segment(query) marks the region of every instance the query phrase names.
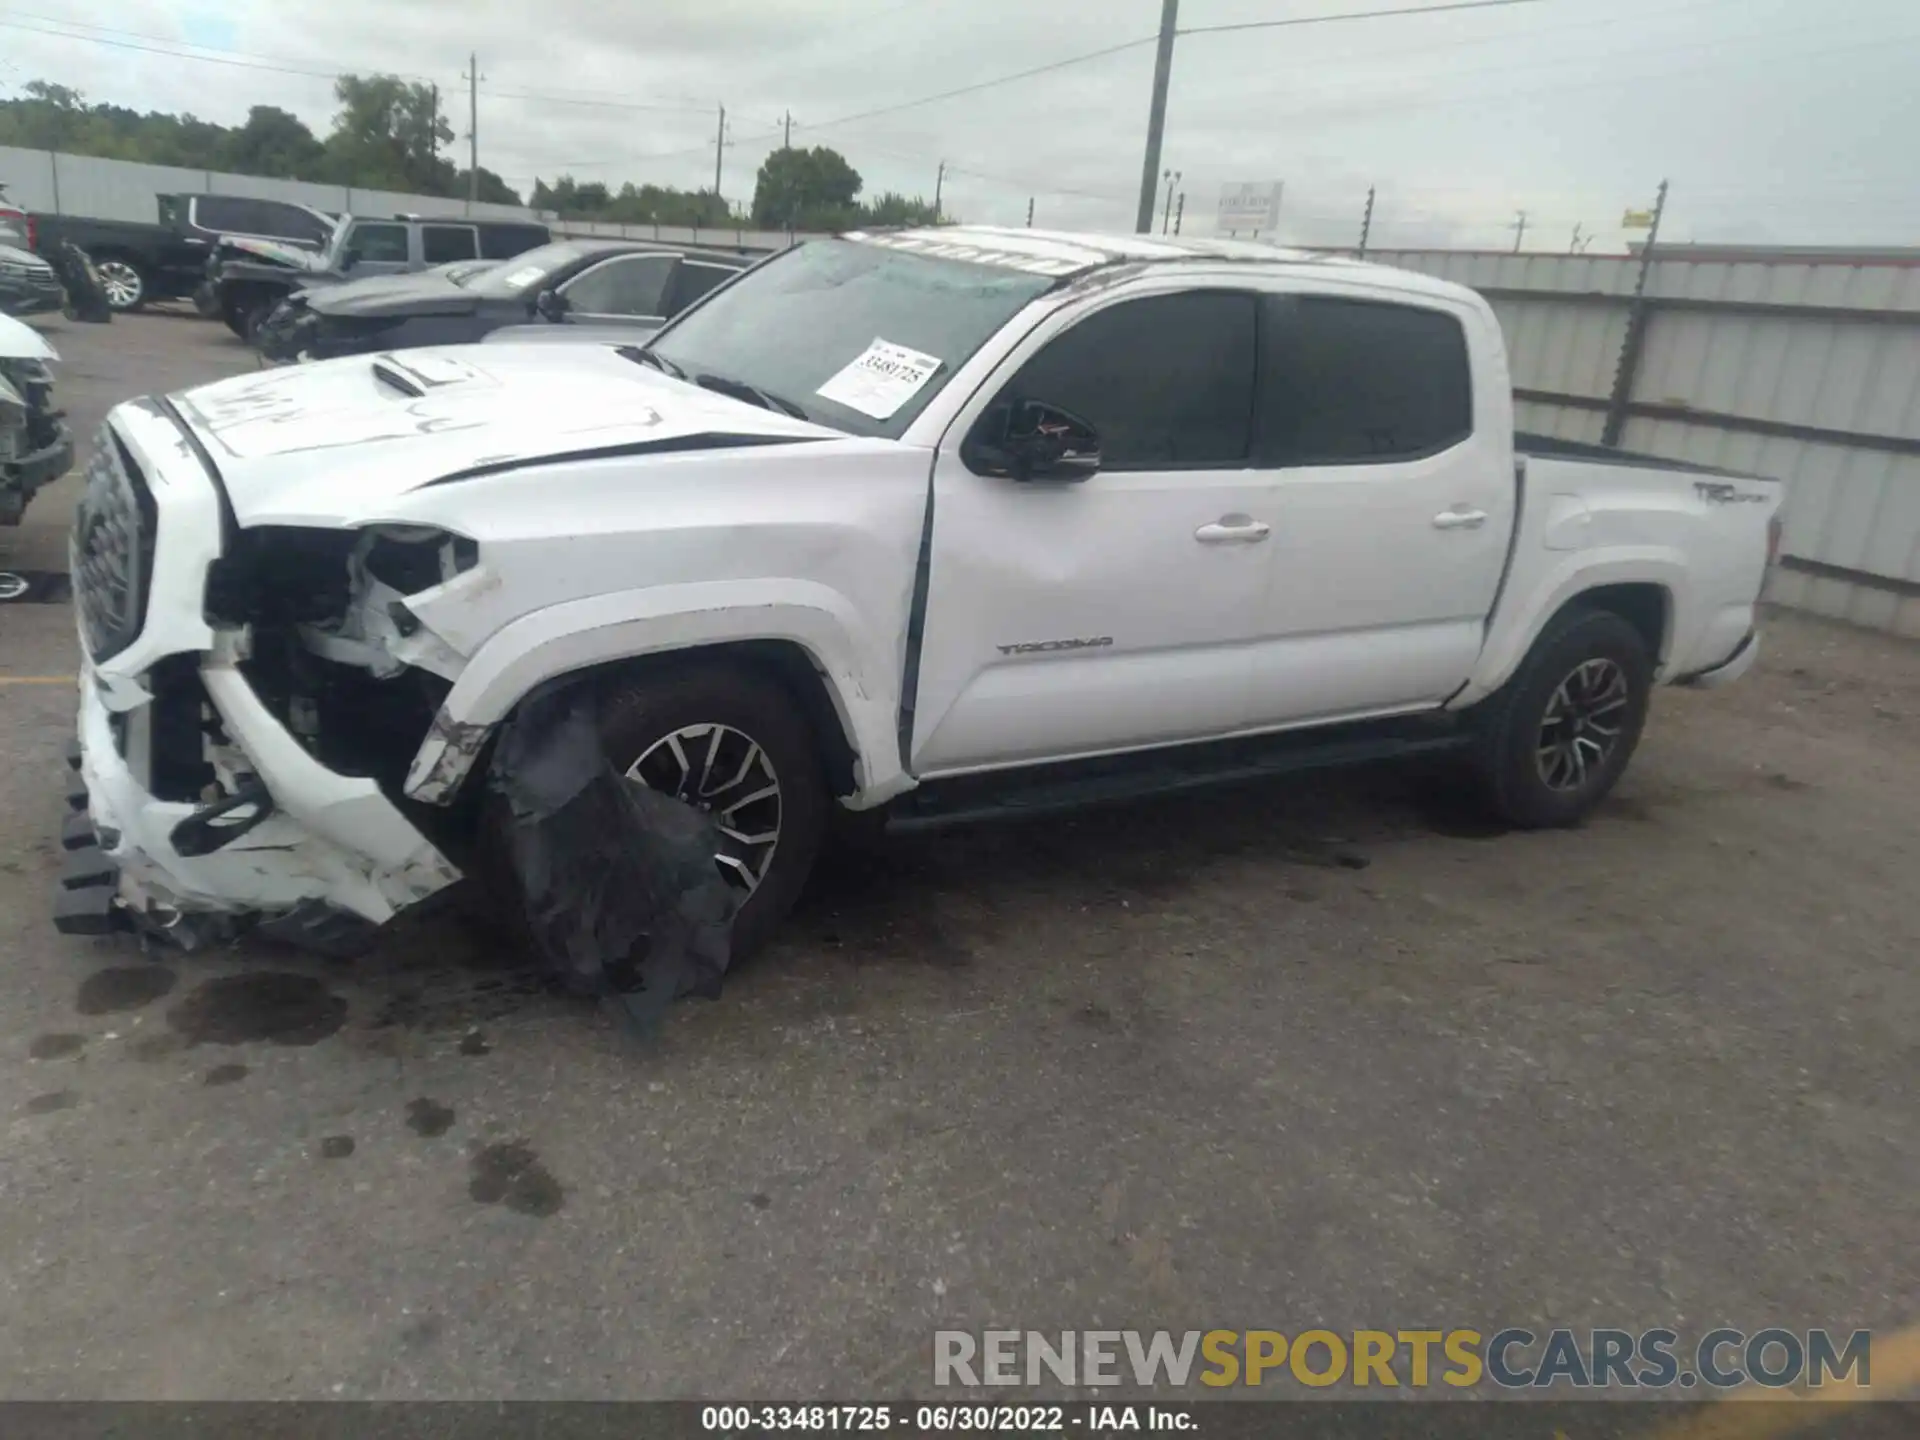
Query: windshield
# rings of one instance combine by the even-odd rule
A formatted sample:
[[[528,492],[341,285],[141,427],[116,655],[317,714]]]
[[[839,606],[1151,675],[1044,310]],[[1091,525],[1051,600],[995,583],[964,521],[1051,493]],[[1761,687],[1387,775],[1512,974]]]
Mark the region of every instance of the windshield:
[[[748,386],[802,408],[810,418],[854,434],[897,438],[972,354],[1021,309],[1055,282],[1049,277],[988,263],[930,257],[856,240],[838,239],[801,245],[751,270],[663,329],[647,349],[691,378]]]
[[[591,251],[589,247],[573,243],[553,243],[526,251],[466,281],[465,288],[487,297],[507,299],[538,289],[545,279]]]

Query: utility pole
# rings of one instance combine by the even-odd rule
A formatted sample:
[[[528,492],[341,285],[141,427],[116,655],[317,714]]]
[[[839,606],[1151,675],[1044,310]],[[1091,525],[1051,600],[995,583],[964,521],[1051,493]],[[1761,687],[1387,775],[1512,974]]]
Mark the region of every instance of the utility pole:
[[[1173,234],[1178,236],[1181,232],[1184,210],[1185,195],[1183,190],[1179,196],[1176,204],[1173,222]]]
[[[430,171],[432,168],[432,162],[437,160],[437,134],[440,96],[438,84],[433,82],[430,86],[430,119],[428,135],[429,145]]]
[[[945,161],[940,161],[936,178],[936,189],[933,210],[934,225],[940,224],[944,176],[946,168]]]
[[[1659,186],[1648,235],[1642,250],[1624,339],[1601,441],[1602,445],[1612,448],[1619,447],[1627,419],[1641,354],[1644,347],[1648,316],[1646,294],[1658,235],[1668,195],[1669,182],[1663,179]]]
[[[1520,253],[1528,223],[1528,216],[1526,210],[1518,210],[1516,223],[1508,227],[1516,230],[1516,239],[1513,253]]]
[[[1027,209],[1026,228],[1032,228],[1034,219],[1035,207],[1035,197],[1030,197]]]
[[[1369,186],[1358,246],[1358,258],[1365,258],[1370,237],[1370,231],[1375,202],[1375,187]]]
[[[469,93],[469,206],[479,201],[479,169],[477,161],[477,87],[480,78],[477,65],[477,53],[470,52],[468,73]]]
[[[785,113],[784,120],[783,149],[791,150],[791,133],[792,119],[790,110]]]
[[[1177,27],[1179,0],[1162,0],[1162,12],[1136,222],[1136,233],[1150,234],[1155,191],[1160,166],[1170,74]]]
[[[1162,179],[1165,183],[1165,196],[1162,219],[1162,235],[1168,234],[1175,187],[1179,184],[1183,173],[1169,169],[1163,173]]]
[[[714,193],[717,202],[721,199],[722,189],[722,170],[726,128],[726,114],[723,102],[718,108],[718,124],[716,136],[715,175]]]

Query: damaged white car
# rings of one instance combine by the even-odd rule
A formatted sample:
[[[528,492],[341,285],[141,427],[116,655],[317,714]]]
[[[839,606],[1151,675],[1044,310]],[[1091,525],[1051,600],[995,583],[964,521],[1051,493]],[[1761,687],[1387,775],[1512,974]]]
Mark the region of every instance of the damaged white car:
[[[381,923],[493,864],[515,879],[547,954],[585,971],[671,929],[759,944],[800,893],[837,805],[908,827],[1019,813],[1385,755],[1456,751],[1476,765],[1491,805],[1519,826],[1575,824],[1607,795],[1635,747],[1655,683],[1736,679],[1755,658],[1756,601],[1778,536],[1779,484],[1549,441],[1518,454],[1499,325],[1473,292],[1418,275],[1247,244],[949,228],[846,236],[793,249],[720,288],[641,347],[491,347],[373,355],[239,378],[114,410],[92,459],[72,560],[85,656],[63,927],[139,926],[184,938],[258,924],[319,939]],[[690,843],[722,897],[682,906],[700,877],[663,877]],[[694,988],[726,960],[708,960],[653,990]]]

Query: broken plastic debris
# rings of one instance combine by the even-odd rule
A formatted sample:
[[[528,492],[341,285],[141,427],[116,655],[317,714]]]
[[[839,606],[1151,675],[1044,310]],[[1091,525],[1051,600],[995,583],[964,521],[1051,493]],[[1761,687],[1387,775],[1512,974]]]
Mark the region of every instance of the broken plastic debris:
[[[587,685],[576,684],[530,697],[504,730],[494,753],[488,783],[507,804],[507,852],[519,880],[531,935],[544,960],[577,990],[618,997],[628,1017],[643,1029],[655,1024],[673,999],[689,993],[715,999],[730,958],[730,933],[738,898],[715,864],[719,836],[712,819],[692,806],[627,779],[608,762],[600,741],[594,693]]]

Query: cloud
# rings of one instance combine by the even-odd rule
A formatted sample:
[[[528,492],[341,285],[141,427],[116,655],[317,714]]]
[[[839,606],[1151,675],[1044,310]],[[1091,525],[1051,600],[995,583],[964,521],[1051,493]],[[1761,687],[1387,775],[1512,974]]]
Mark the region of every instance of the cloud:
[[[790,114],[794,142],[840,148],[874,189],[930,195],[944,159],[946,208],[970,220],[1020,224],[1031,198],[1041,225],[1131,228],[1154,51],[1147,45],[970,95],[848,122],[851,117],[1153,34],[1160,8],[1150,0],[659,0],[643,6],[549,0],[537,7],[485,0],[456,7],[376,0],[65,0],[57,9],[42,0],[40,29],[90,30],[91,41],[4,28],[5,84],[36,75],[81,87],[90,97],[238,122],[252,103],[283,104],[324,132],[335,109],[325,74],[332,66],[402,71],[438,82],[458,130],[466,131],[466,58],[478,54],[480,160],[525,189],[536,175],[711,186],[720,103],[729,113],[722,188],[742,202]],[[1356,236],[1369,185],[1376,188],[1375,243],[1511,246],[1517,211],[1529,213],[1528,243],[1565,249],[1575,224],[1619,250],[1622,210],[1646,205],[1662,176],[1673,178],[1672,239],[1742,239],[1764,233],[1806,243],[1902,243],[1920,228],[1902,137],[1920,133],[1920,89],[1909,82],[1920,17],[1910,0],[1849,0],[1844,10],[1791,0],[1542,0],[1501,9],[1183,37],[1177,45],[1164,164],[1181,172],[1188,224],[1207,231],[1222,184],[1285,179],[1281,239],[1340,244]],[[1185,24],[1220,25],[1273,18],[1268,0],[1188,0]],[[1289,15],[1328,15],[1391,5],[1395,0],[1299,0]],[[208,47],[203,61],[174,60],[101,42]],[[253,56],[323,73],[312,77],[249,67]]]

